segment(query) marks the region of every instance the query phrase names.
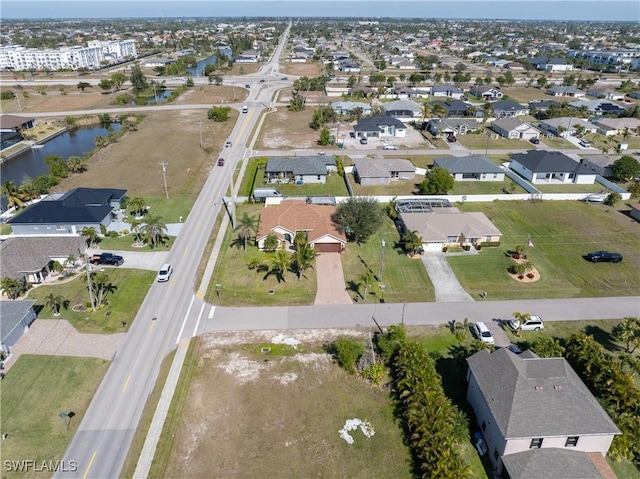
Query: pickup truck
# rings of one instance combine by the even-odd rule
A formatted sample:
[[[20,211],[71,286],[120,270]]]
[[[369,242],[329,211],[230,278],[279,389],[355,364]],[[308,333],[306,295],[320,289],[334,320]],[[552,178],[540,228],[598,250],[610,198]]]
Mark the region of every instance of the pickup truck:
[[[102,253],[100,254],[94,254],[90,259],[90,264],[101,265],[106,265],[119,266],[124,263],[124,257],[110,253]]]

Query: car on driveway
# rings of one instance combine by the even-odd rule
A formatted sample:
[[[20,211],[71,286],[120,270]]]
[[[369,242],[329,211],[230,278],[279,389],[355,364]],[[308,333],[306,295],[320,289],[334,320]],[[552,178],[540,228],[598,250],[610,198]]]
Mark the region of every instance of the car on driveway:
[[[582,139],[579,141],[579,145],[585,148],[590,148],[591,146],[589,141]]]
[[[363,138],[365,137],[361,138],[360,139],[360,143],[363,144],[367,144],[368,142],[367,138]]]
[[[447,136],[447,141],[451,143],[453,143],[457,142],[457,138],[452,134],[451,134]]]
[[[529,319],[526,320],[521,324],[519,320],[513,318],[509,323],[510,327],[514,330],[521,330],[525,331],[530,330],[536,331],[544,328],[544,324],[540,316],[530,315]]]
[[[601,262],[608,262],[617,263],[621,262],[623,258],[621,254],[613,252],[605,251],[596,251],[586,255],[586,258],[590,261],[594,263]]]
[[[531,143],[534,144],[539,144],[540,142],[539,138],[537,137],[532,137],[530,140]]]
[[[495,344],[495,340],[492,334],[487,327],[484,322],[478,322],[473,325],[472,330],[475,337],[481,341],[488,344]]]

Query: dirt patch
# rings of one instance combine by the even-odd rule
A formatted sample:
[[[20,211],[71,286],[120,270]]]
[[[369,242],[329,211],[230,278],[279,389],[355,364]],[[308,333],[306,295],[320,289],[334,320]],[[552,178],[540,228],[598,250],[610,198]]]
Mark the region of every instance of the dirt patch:
[[[288,62],[280,65],[280,72],[284,74],[294,75],[299,76],[319,76],[323,70],[323,66],[317,63],[298,63]]]
[[[64,191],[77,187],[90,185],[96,187],[115,187],[127,189],[132,194],[144,196],[164,196],[164,186],[160,162],[167,162],[167,180],[170,195],[197,195],[205,181],[216,155],[235,123],[237,113],[232,110],[230,121],[223,123],[216,123],[206,119],[206,111],[186,110],[170,112],[159,112],[149,113],[135,132],[128,132],[118,142],[98,151],[88,162],[88,168],[85,173],[71,176],[60,183],[57,190]],[[202,122],[204,151],[200,149],[200,122]]]
[[[401,432],[393,420],[387,392],[348,375],[338,368],[326,354],[298,354],[286,357],[269,356],[268,361],[258,353],[247,352],[247,348],[220,348],[207,335],[198,347],[194,356],[199,358],[192,379],[164,475],[168,477],[188,477],[263,478],[266,471],[277,470],[277,477],[304,477],[399,478],[410,477],[408,454],[402,443]],[[375,435],[368,437],[358,431],[353,431],[354,444],[349,444],[338,435],[346,420],[360,418],[375,429]]]
[[[60,91],[61,86],[50,85],[46,85],[46,95],[43,95],[36,91],[35,87],[23,87],[23,91],[28,93],[29,97],[25,98],[21,92],[14,88],[9,88],[19,95],[20,109],[17,100],[8,100],[2,101],[2,110],[6,113],[51,112],[106,108],[114,108],[110,103],[118,94],[104,94],[99,91],[94,91],[87,89],[85,93],[76,90],[75,86],[64,86],[69,94],[61,96]]]
[[[314,108],[305,108],[304,110],[296,112],[291,112],[285,107],[271,113],[266,116],[266,120],[258,141],[256,148],[261,150],[268,149],[298,149],[313,148],[317,147],[317,142],[319,138],[319,131],[314,130],[309,127],[313,114]]]
[[[175,100],[175,104],[212,104],[239,102],[244,101],[248,95],[248,91],[241,87],[207,85],[209,86],[197,86],[190,89]]]

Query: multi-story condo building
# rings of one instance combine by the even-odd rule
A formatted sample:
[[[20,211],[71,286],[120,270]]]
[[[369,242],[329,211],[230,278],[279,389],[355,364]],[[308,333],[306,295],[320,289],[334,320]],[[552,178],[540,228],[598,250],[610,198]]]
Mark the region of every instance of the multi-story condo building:
[[[0,70],[17,70],[42,69],[57,70],[62,69],[99,68],[104,60],[108,62],[128,56],[136,56],[135,42],[131,39],[120,42],[107,42],[91,41],[87,47],[77,46],[54,49],[29,49],[19,45],[0,46]]]

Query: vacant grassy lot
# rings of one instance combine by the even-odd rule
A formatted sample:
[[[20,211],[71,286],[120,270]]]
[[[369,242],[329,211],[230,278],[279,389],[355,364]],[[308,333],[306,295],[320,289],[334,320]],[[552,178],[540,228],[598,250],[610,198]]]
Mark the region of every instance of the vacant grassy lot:
[[[312,129],[309,125],[312,119],[314,108],[308,107],[301,111],[293,112],[289,111],[287,107],[282,107],[266,116],[263,126],[255,146],[257,150],[277,149],[281,150],[319,148],[325,148],[319,146],[317,142],[319,138],[320,132]]]
[[[434,301],[435,295],[433,286],[420,259],[412,259],[407,256],[399,245],[399,235],[391,219],[385,218],[381,231],[368,239],[366,243],[360,245],[349,243],[342,257],[344,275],[348,290],[352,291],[352,296],[358,294],[361,299],[364,293],[364,287],[360,285],[358,277],[369,269],[374,274],[375,279],[364,301],[380,301],[383,293],[379,287],[380,280],[378,276],[380,267],[382,233],[385,232],[385,250],[383,259],[382,280],[386,287],[384,291],[384,299],[388,302],[421,302]]]
[[[361,185],[357,183],[353,174],[349,174],[348,177],[352,187],[354,195],[359,196],[385,196],[389,195],[394,196],[402,196],[419,194],[420,183],[424,180],[424,176],[417,174],[413,180],[401,180],[393,181],[388,185]]]
[[[285,274],[285,282],[279,282],[275,275],[269,274],[265,271],[250,270],[248,264],[253,258],[268,263],[268,256],[263,252],[258,250],[253,241],[249,241],[246,252],[243,247],[243,242],[239,237],[239,233],[228,228],[225,237],[207,293],[207,300],[217,304],[241,306],[290,305],[308,305],[313,303],[317,288],[316,274],[313,269],[307,270],[303,278],[299,281],[296,275],[290,271]],[[258,217],[263,206],[259,204],[239,206],[237,216],[242,216],[244,212]],[[216,284],[221,284],[219,298],[216,292]],[[273,294],[268,293],[273,290]]]
[[[108,333],[126,331],[132,323],[136,313],[156,275],[153,271],[136,270],[117,268],[105,268],[105,274],[107,274],[115,288],[113,292],[108,294],[109,305],[95,312],[76,312],[71,310],[73,306],[79,304],[85,305],[89,300],[88,290],[86,286],[85,273],[80,273],[76,279],[58,284],[38,286],[29,292],[28,298],[37,301],[36,307],[44,308],[39,314],[39,319],[53,318],[53,312],[44,306],[46,297],[51,293],[55,295],[61,294],[69,303],[69,309],[61,309],[61,314],[55,319],[66,319],[79,331],[83,333]],[[127,323],[124,329],[122,325],[123,321]]]
[[[529,87],[523,86],[512,86],[510,87],[502,87],[501,89],[504,94],[515,101],[519,102],[523,104],[527,104],[531,101],[552,99],[551,96],[546,94],[546,88],[542,89],[533,86]]]
[[[281,73],[289,75],[304,76],[312,77],[315,76],[319,76],[324,70],[324,66],[319,63],[304,63],[282,62],[281,65]]]
[[[263,478],[266,471],[276,471],[276,477],[377,478],[411,478],[409,455],[403,443],[402,434],[395,422],[387,391],[350,376],[338,367],[324,354],[289,351],[286,355],[263,355],[258,344],[230,348],[216,345],[213,335],[201,339],[190,366],[191,380],[184,385],[186,396],[177,412],[179,419],[175,432],[164,429],[164,441],[170,432],[173,446],[165,459],[156,455],[156,463],[168,458],[165,469],[158,470],[154,477],[188,477]],[[347,419],[357,418],[368,421],[375,431],[375,435],[367,439],[359,430],[350,432],[356,443],[350,445],[337,434]]]
[[[496,139],[489,137],[484,134],[468,134],[458,136],[458,142],[469,149],[478,150],[495,149],[516,150],[529,149],[531,148],[531,144],[525,141],[513,139],[498,138]]]
[[[505,176],[505,180],[501,182],[491,181],[457,181],[454,185],[452,190],[450,190],[449,194],[456,195],[479,195],[502,194],[506,191],[511,191],[511,186],[515,187],[512,194],[521,194],[526,192],[523,188]]]
[[[179,97],[172,103],[179,104],[220,104],[234,102],[243,102],[248,96],[248,91],[241,86],[211,85],[200,85],[189,89]]]
[[[10,88],[19,98],[19,106],[17,99],[9,100],[2,100],[1,105],[3,113],[19,113],[26,116],[30,112],[53,112],[64,111],[114,108],[116,106],[109,104],[122,92],[110,94],[104,94],[96,87],[86,89],[84,94],[74,86],[64,86],[69,94],[63,95],[59,92],[62,86],[46,85],[45,95],[40,94],[34,86],[28,86],[23,82],[23,91],[20,92],[14,88]],[[29,97],[23,97],[25,91]],[[89,83],[97,84],[97,80]]]
[[[43,461],[60,460],[74,435],[100,382],[108,367],[108,361],[91,358],[21,355],[2,381],[1,401],[2,433],[9,435],[2,443],[2,460],[35,460],[39,465]],[[31,471],[27,473],[13,472],[9,474],[5,471],[2,477],[48,477],[46,473]],[[59,418],[59,412],[72,412],[76,414],[71,420]]]
[[[640,282],[640,245],[638,241],[640,225],[618,210],[601,205],[589,205],[579,202],[557,201],[536,203],[512,201],[508,202],[480,203],[457,205],[463,211],[483,211],[503,234],[500,248],[484,248],[480,254],[473,257],[450,257],[449,262],[466,291],[487,290],[495,299],[585,297],[628,295],[637,295]],[[512,280],[506,272],[512,261],[505,253],[519,245],[526,245],[529,234],[536,248],[527,248],[527,255],[541,274],[541,280],[531,283],[519,283]],[[617,251],[624,255],[624,262],[617,264],[604,263],[592,264],[583,259],[582,255],[598,249]]]

